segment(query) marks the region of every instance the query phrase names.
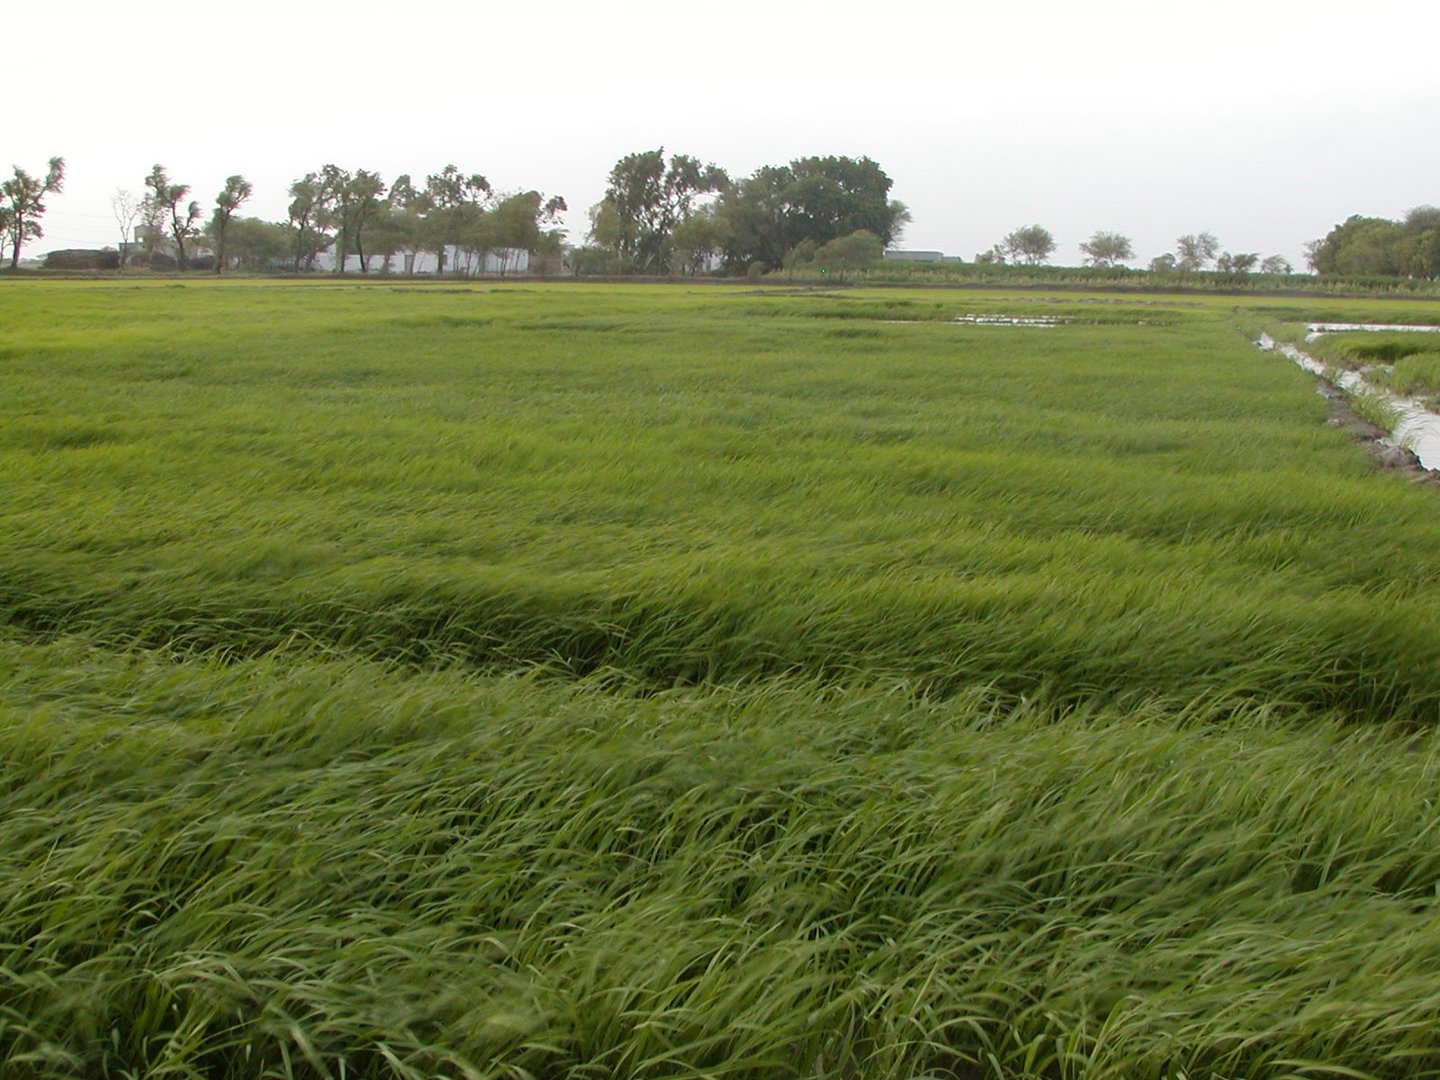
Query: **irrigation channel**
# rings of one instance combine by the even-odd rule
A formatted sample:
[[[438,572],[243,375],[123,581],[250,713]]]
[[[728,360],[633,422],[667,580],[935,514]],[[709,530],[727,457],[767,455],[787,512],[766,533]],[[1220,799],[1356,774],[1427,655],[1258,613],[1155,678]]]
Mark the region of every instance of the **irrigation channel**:
[[[1371,393],[1383,396],[1393,407],[1396,419],[1391,435],[1395,443],[1412,451],[1424,469],[1440,470],[1440,416],[1426,409],[1422,403],[1414,399],[1398,397],[1367,382],[1358,371],[1330,369],[1295,345],[1277,342],[1268,334],[1262,333],[1256,344],[1263,350],[1277,351],[1304,369],[1336,385],[1348,394]],[[1370,331],[1440,332],[1440,327],[1379,324],[1316,323],[1307,326],[1307,343],[1331,332]]]

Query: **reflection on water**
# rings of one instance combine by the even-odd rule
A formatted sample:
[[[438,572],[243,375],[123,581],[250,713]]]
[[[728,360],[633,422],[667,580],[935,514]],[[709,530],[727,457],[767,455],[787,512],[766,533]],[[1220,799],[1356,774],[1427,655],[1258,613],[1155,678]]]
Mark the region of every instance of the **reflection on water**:
[[[1430,412],[1416,399],[1396,397],[1382,388],[1370,386],[1358,372],[1341,370],[1332,373],[1337,385],[1349,392],[1373,392],[1384,396],[1395,407],[1397,422],[1391,436],[1396,443],[1413,451],[1423,467],[1428,470],[1440,469],[1440,415]],[[1325,377],[1326,369],[1323,364],[1294,345],[1277,343],[1267,334],[1262,334],[1257,344],[1261,349],[1277,351],[1314,375]],[[1440,327],[1421,328],[1346,324],[1315,324],[1330,326],[1342,326],[1348,329],[1422,329],[1440,331]],[[1309,340],[1316,336],[1313,330]]]
[[[1353,323],[1327,323],[1307,323],[1307,335],[1305,339],[1308,343],[1328,333],[1351,332],[1408,332],[1427,333],[1440,332],[1440,326],[1431,325]]]
[[[953,318],[953,322],[980,325],[1025,326],[1032,327],[1050,327],[1058,325],[1062,320],[1054,317],[1024,317],[988,314],[967,314]]]

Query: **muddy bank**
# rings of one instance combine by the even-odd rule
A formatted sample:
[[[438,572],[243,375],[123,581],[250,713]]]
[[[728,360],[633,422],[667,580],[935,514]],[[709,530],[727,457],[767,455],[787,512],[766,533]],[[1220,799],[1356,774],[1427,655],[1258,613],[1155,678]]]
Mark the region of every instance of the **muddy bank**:
[[[1360,415],[1351,404],[1349,393],[1374,391],[1357,372],[1339,371],[1339,386],[1332,382],[1324,365],[1294,345],[1279,343],[1263,332],[1255,345],[1265,351],[1276,351],[1319,378],[1319,391],[1330,404],[1330,425],[1345,428],[1357,442],[1365,447],[1379,468],[1408,474],[1417,482],[1440,488],[1440,472],[1435,471],[1440,445],[1440,417],[1419,408],[1417,403],[1385,394],[1395,406],[1400,424],[1394,433]],[[1425,459],[1413,449],[1418,441],[1429,453]]]

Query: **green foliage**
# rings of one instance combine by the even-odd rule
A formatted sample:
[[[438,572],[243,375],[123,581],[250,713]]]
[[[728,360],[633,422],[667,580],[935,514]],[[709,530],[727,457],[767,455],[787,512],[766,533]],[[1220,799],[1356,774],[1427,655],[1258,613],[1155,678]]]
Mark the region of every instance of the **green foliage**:
[[[1386,387],[1395,394],[1429,399],[1440,395],[1440,334],[1425,332],[1391,332],[1385,333],[1357,332],[1327,335],[1309,346],[1316,355],[1331,363],[1354,369],[1365,367],[1367,381]]]
[[[1205,269],[1216,257],[1219,251],[1219,243],[1217,238],[1209,232],[1203,232],[1199,234],[1189,234],[1179,237],[1176,242],[1175,269],[1183,273],[1187,273]]]
[[[253,195],[253,185],[238,174],[226,178],[224,186],[216,199],[216,206],[207,230],[215,253],[215,270],[217,274],[223,273],[228,261],[233,255],[227,244],[230,223],[239,207]]]
[[[1389,395],[1380,390],[1366,388],[1348,393],[1347,398],[1355,413],[1368,422],[1387,431],[1392,431],[1397,425],[1399,414]]]
[[[1101,267],[1110,267],[1120,265],[1135,257],[1130,239],[1117,232],[1097,231],[1089,240],[1081,243],[1080,248],[1086,265]]]
[[[1405,302],[1102,295],[1062,291],[445,286],[193,280],[184,284],[14,281],[1,288],[0,507],[0,1074],[7,1076],[406,1077],[1154,1077],[1415,1076],[1440,1068],[1434,773],[1440,760],[1440,599],[1434,492],[1373,471],[1292,364],[1253,350],[1237,321],[1404,321]],[[1058,317],[1051,329],[954,323],[962,314]]]
[[[1221,254],[1217,260],[1216,269],[1217,273],[1235,276],[1241,278],[1253,271],[1259,265],[1260,257],[1257,253],[1239,253],[1233,254],[1227,251]]]
[[[847,272],[864,269],[880,262],[883,256],[884,246],[878,237],[867,230],[860,230],[828,242],[816,250],[812,261],[826,273],[834,273],[843,280]]]
[[[731,236],[726,249],[726,262],[733,270],[759,260],[769,269],[782,268],[786,254],[808,240],[816,247],[863,230],[878,236],[883,247],[893,243],[911,217],[903,204],[888,197],[893,181],[870,158],[812,157],[794,160],[785,166],[765,166],[724,191],[717,210],[729,225]]]
[[[416,192],[406,205],[421,218],[420,230],[436,257],[436,274],[446,273],[446,249],[452,247],[474,249],[474,237],[480,230],[493,190],[488,180],[481,174],[464,175],[454,164],[448,164],[438,173],[427,176],[423,193]]]
[[[1040,225],[1031,225],[1019,229],[1007,235],[997,247],[997,252],[1003,252],[1006,261],[1020,263],[1029,266],[1038,266],[1044,264],[1057,246],[1053,236]]]
[[[1437,741],[1271,709],[1169,709],[1157,701],[1056,711],[978,690],[937,702],[901,684],[825,688],[801,680],[643,695],[612,679],[570,685],[396,669],[287,653],[223,665],[150,652],[108,653],[74,637],[36,644],[0,637],[0,901],[0,1070],[8,1076],[394,1077],[560,1075],[894,1078],[898,1076],[1287,1076],[1302,1058],[1319,1074],[1407,1078],[1430,1068],[1440,1024],[1433,788]]]
[[[167,227],[175,246],[177,267],[182,270],[186,269],[188,261],[186,242],[200,236],[199,223],[202,217],[201,205],[192,199],[182,211],[181,206],[190,191],[190,186],[171,182],[163,165],[155,164],[144,182],[147,192],[149,225],[152,239]]]
[[[945,325],[959,313],[1016,313],[1015,299],[873,297],[866,294],[737,298],[647,290],[467,293],[225,289],[3,292],[12,344],[0,387],[0,467],[27,484],[5,501],[0,606],[28,625],[65,627],[245,652],[301,637],[404,659],[464,656],[477,665],[549,662],[564,670],[621,669],[662,684],[696,678],[742,679],[772,671],[890,670],[941,689],[991,679],[1016,692],[1121,693],[1140,686],[1184,695],[1232,679],[1286,699],[1415,717],[1440,695],[1440,618],[1426,592],[1352,606],[1348,583],[1427,579],[1429,505],[1354,477],[1351,447],[1315,423],[1313,395],[1293,371],[1257,367],[1246,340],[1229,329],[1230,297],[1204,322],[1164,304],[1025,301],[1020,311],[1089,321],[1051,331]]]
[[[62,157],[52,157],[44,179],[32,175],[18,166],[13,166],[13,176],[0,184],[0,235],[8,239],[11,249],[11,270],[17,269],[23,246],[28,240],[42,238],[44,234],[41,221],[46,209],[44,200],[47,195],[63,190],[65,163]]]
[[[282,266],[287,262],[292,252],[290,232],[285,225],[254,218],[236,216],[229,221],[225,247],[227,258],[240,268],[253,273],[266,272]]]
[[[730,223],[717,214],[712,206],[691,213],[675,225],[670,235],[671,265],[673,270],[692,276],[709,270],[713,261],[719,256],[731,238]]]
[[[293,270],[311,270],[317,256],[331,246],[332,240],[322,225],[327,220],[330,197],[318,172],[308,174],[292,183],[289,189],[291,200],[288,209],[288,227],[292,236],[294,257]]]
[[[672,155],[667,165],[663,147],[652,151],[633,153],[619,160],[610,172],[605,197],[592,214],[592,243],[613,249],[629,267],[642,274],[664,274],[670,272],[674,230],[694,212],[697,198],[722,191],[730,182],[723,170],[712,164],[703,166],[697,159],[684,155]]]
[[[1422,206],[1411,209],[1402,222],[1355,215],[1335,227],[1322,239],[1310,245],[1311,266],[1319,273],[1355,276],[1406,276],[1433,280],[1440,276],[1440,208]]]
[[[328,163],[319,173],[319,222],[322,228],[333,229],[335,236],[335,273],[343,273],[347,256],[353,253],[357,256],[361,273],[367,273],[370,254],[366,249],[366,228],[381,216],[386,185],[379,175],[362,169],[353,172]]]

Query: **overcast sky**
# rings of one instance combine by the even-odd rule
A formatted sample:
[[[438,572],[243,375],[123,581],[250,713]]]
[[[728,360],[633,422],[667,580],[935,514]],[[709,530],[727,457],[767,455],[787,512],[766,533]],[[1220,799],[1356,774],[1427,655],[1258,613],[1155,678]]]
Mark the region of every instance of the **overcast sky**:
[[[245,213],[283,220],[289,181],[326,163],[421,176],[451,162],[506,191],[534,188],[567,198],[572,241],[583,241],[586,208],[602,197],[607,171],[621,155],[660,146],[723,165],[733,176],[809,154],[869,156],[881,164],[914,217],[900,245],[973,257],[1019,226],[1039,222],[1057,237],[1056,263],[1078,263],[1077,244],[1101,228],[1131,236],[1141,266],[1184,233],[1212,230],[1226,250],[1284,254],[1300,267],[1305,244],[1354,212],[1396,218],[1415,205],[1440,202],[1440,71],[1433,57],[1440,3],[1308,0],[1112,0],[1108,2],[848,0],[593,0],[386,0],[44,0],[26,9],[27,33],[6,45],[10,97],[0,159],[40,173],[52,154],[68,160],[66,191],[51,198],[45,239],[26,252],[117,243],[110,196],[121,186],[137,192],[156,161],[208,208],[227,175],[242,172],[256,187]]]

